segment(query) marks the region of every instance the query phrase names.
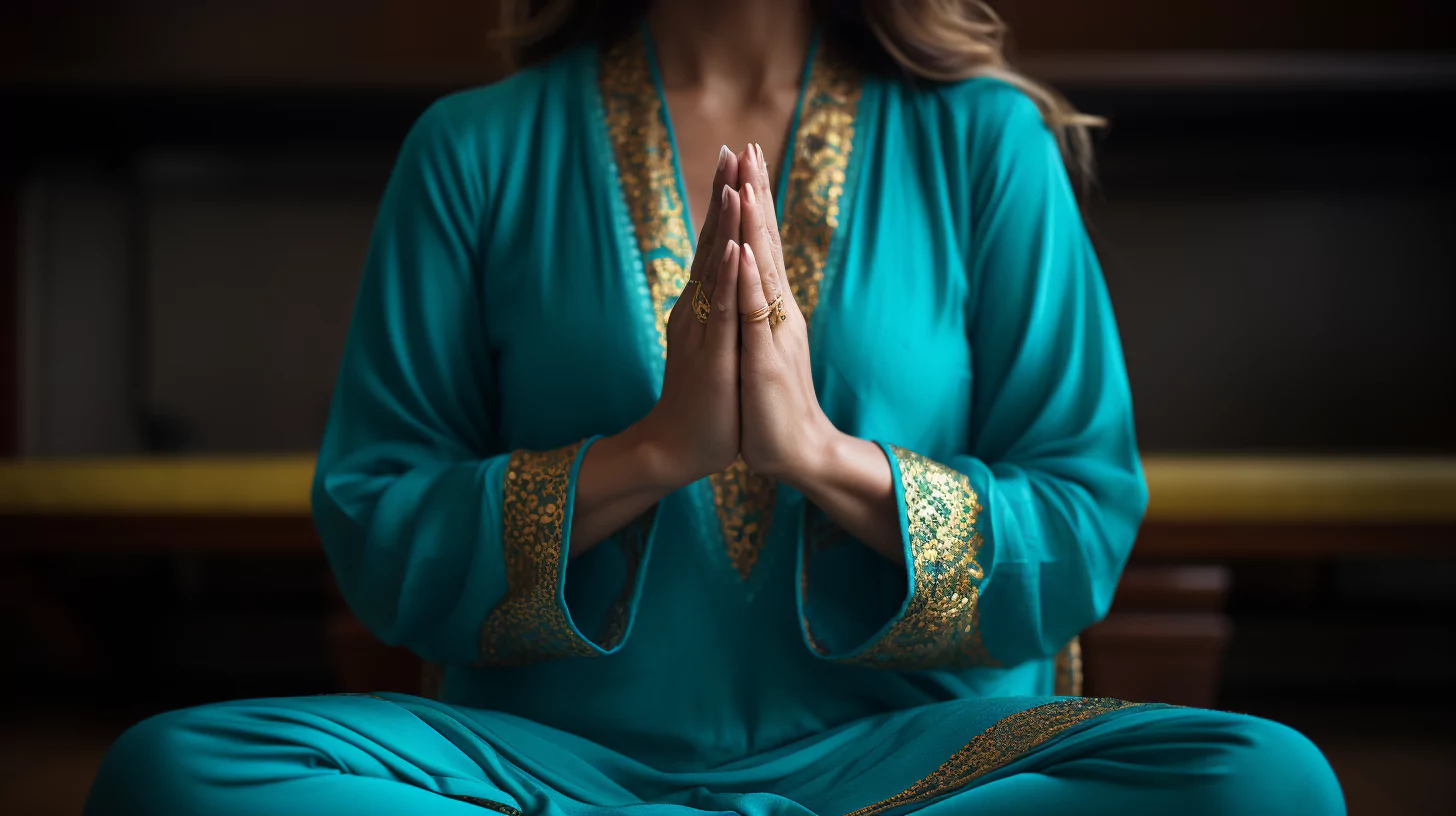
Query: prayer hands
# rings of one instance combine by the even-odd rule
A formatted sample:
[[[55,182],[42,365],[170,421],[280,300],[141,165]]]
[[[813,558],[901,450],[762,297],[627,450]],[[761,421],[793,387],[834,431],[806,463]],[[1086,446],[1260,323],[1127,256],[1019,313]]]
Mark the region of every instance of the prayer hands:
[[[738,155],[722,151],[688,284],[668,318],[666,371],[661,398],[642,424],[663,457],[663,473],[674,484],[683,485],[725,469],[740,455],[754,472],[795,483],[804,479],[839,434],[820,407],[813,385],[806,321],[788,285],[768,171],[760,146],[750,145]],[[707,311],[707,322],[700,321],[698,311]]]
[[[666,371],[660,400],[643,421],[644,429],[662,456],[663,477],[671,484],[683,485],[728,468],[739,454],[740,437],[738,284],[740,257],[740,208],[738,191],[739,161],[725,146],[721,152],[709,206],[691,268],[690,281],[668,317]],[[696,317],[694,300],[704,306],[711,295],[711,311],[705,324]]]
[[[741,183],[739,200],[742,242],[737,269],[737,310],[748,317],[769,310],[767,318],[742,323],[739,368],[742,410],[741,454],[752,471],[796,484],[822,459],[827,445],[839,434],[821,408],[814,389],[806,321],[788,283],[767,167],[760,146],[749,144],[736,163]],[[769,309],[781,297],[780,309]],[[720,279],[719,292],[727,279]]]

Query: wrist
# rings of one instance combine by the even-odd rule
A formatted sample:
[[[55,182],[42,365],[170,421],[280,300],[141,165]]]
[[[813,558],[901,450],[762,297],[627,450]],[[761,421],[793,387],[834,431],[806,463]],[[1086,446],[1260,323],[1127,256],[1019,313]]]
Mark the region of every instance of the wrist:
[[[610,438],[629,460],[634,471],[640,474],[644,483],[665,495],[695,481],[699,476],[688,472],[681,462],[681,456],[675,455],[672,447],[657,430],[653,414],[649,414],[620,433]]]
[[[829,421],[827,417],[821,416],[804,436],[799,455],[792,459],[789,466],[776,477],[804,495],[811,497],[821,492],[833,481],[835,474],[841,472],[849,453],[848,447],[858,440],[842,432]]]

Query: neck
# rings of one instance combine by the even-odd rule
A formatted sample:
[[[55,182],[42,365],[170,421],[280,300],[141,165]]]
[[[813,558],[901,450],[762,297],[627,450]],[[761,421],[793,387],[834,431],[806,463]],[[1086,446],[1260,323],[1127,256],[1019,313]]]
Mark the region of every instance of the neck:
[[[717,87],[752,96],[799,83],[814,23],[806,0],[661,0],[654,2],[646,20],[652,34],[664,86],[670,89]]]

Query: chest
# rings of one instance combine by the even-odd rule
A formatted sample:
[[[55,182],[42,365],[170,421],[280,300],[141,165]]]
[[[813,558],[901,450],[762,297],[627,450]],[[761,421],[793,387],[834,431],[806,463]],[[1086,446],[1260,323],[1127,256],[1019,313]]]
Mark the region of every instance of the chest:
[[[769,168],[779,168],[791,141],[790,129],[797,102],[797,93],[791,89],[780,93],[772,93],[751,102],[727,105],[722,102],[708,99],[700,92],[667,92],[663,94],[672,126],[678,164],[682,172],[682,185],[693,235],[700,233],[708,210],[720,150],[725,145],[735,153],[751,142],[762,146]]]
[[[665,318],[687,282],[696,233],[688,202],[693,194],[667,112],[640,51],[626,49],[601,56],[599,107],[581,119],[591,125],[566,144],[573,155],[537,158],[552,167],[577,166],[586,170],[572,191],[531,201],[532,216],[501,222],[486,242],[483,310],[497,388],[502,441],[509,447],[546,448],[596,434],[613,434],[640,418],[655,404],[663,378]],[[794,131],[788,136],[778,206],[786,272],[795,298],[809,319],[815,391],[829,418],[846,433],[935,453],[963,450],[972,395],[971,356],[965,333],[970,292],[954,230],[946,228],[947,200],[923,160],[899,149],[877,124],[877,97],[855,75],[828,62],[810,69]],[[700,532],[723,548],[740,579],[749,580],[772,531],[788,534],[775,513],[781,492],[771,481],[748,472],[740,463],[690,488]]]
[[[646,413],[657,399],[663,374],[665,318],[686,283],[694,247],[693,178],[710,182],[720,140],[673,127],[671,94],[658,94],[642,53],[627,50],[601,56],[599,108],[581,117],[586,126],[566,146],[577,155],[537,160],[586,169],[575,189],[532,204],[533,217],[513,219],[487,241],[484,312],[501,396],[501,428],[507,442],[544,445],[622,429]],[[972,371],[966,326],[971,289],[935,161],[901,147],[882,125],[877,92],[846,70],[828,62],[811,67],[793,132],[786,134],[778,205],[786,268],[797,301],[808,316],[816,391],[827,413],[843,431],[886,441],[921,441],[922,450],[956,445],[970,408]],[[706,157],[684,160],[684,144],[710,145]],[[926,428],[946,438],[925,441]]]

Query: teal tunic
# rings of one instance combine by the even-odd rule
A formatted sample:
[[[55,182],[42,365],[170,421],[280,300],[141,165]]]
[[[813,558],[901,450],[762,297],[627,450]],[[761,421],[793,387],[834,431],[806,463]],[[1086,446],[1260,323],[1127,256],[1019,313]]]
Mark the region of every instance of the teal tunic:
[[[582,48],[496,84],[440,99],[408,136],[379,212],[314,485],[315,518],[348,604],[383,641],[410,647],[432,665],[431,699],[391,694],[230,703],[166,715],[133,728],[108,757],[88,812],[269,813],[668,812],[876,814],[894,811],[1257,812],[1342,813],[1339,789],[1318,750],[1283,726],[1236,715],[1073,696],[1076,634],[1105,614],[1147,502],[1112,309],[1054,140],[1030,99],[993,78],[929,87],[859,75],[817,48],[808,65],[778,193],[787,277],[808,319],[817,395],[837,428],[880,444],[893,470],[906,569],[872,552],[786,486],[736,466],[675,492],[603,544],[567,562],[576,474],[594,439],[626,429],[656,402],[664,371],[664,319],[686,281],[694,244],[670,124],[647,37],[641,33],[607,49]]]

